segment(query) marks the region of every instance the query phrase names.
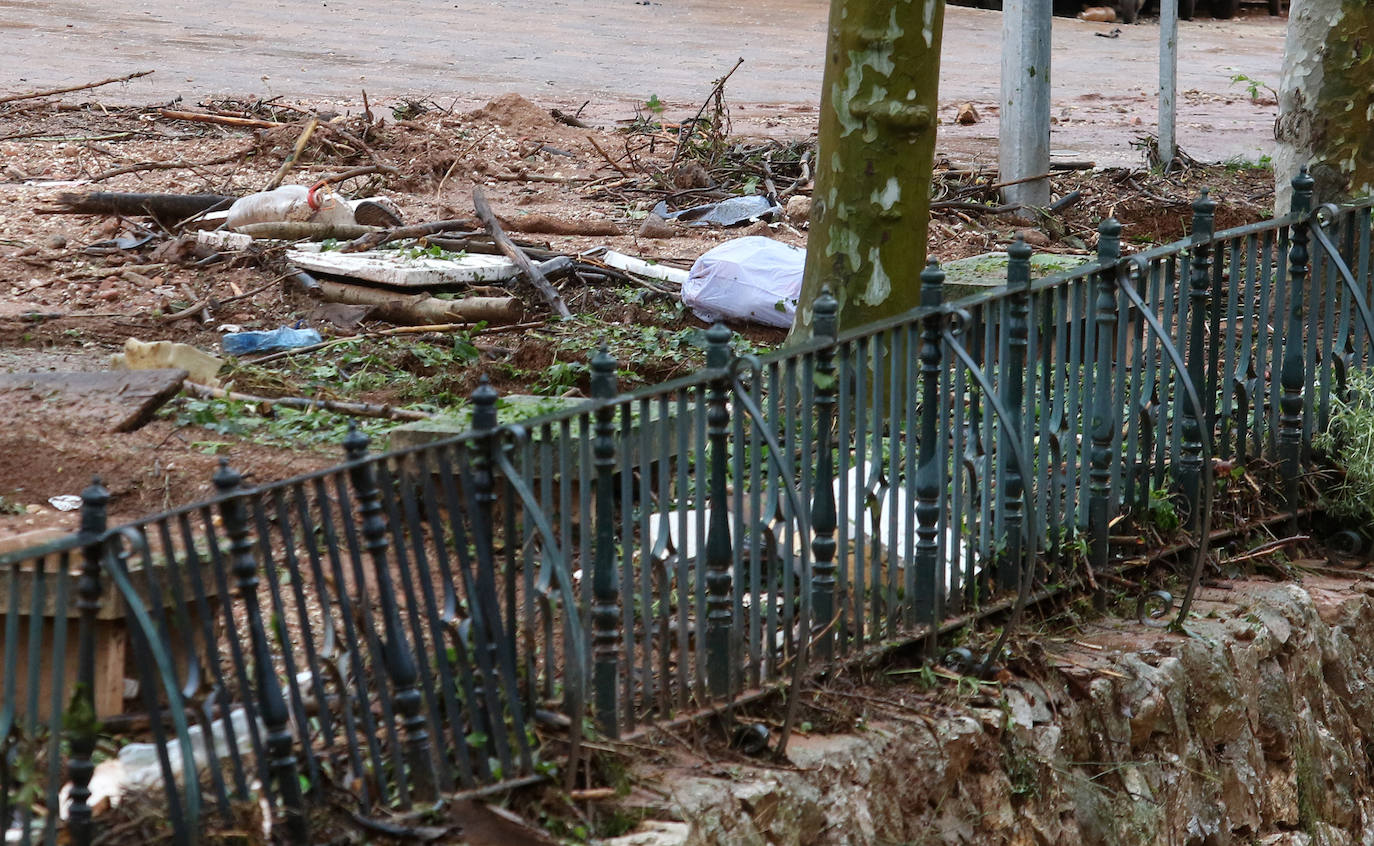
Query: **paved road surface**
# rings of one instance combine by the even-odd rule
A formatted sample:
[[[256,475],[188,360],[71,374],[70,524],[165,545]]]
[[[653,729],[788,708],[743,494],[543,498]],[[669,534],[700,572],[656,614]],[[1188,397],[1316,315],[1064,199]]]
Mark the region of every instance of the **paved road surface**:
[[[0,35],[7,53],[0,89],[9,92],[88,81],[144,68],[157,74],[97,95],[103,101],[149,103],[180,95],[190,102],[222,92],[355,101],[364,87],[371,98],[404,95],[475,100],[513,90],[546,104],[577,106],[590,97],[597,115],[625,117],[633,103],[654,94],[677,110],[699,101],[715,77],[745,57],[727,92],[732,103],[770,104],[803,129],[813,117],[819,92],[826,0],[439,0],[129,0],[0,0]],[[1122,27],[1119,38],[1097,37],[1116,27],[1056,18],[1054,32],[1055,147],[1080,151],[1102,163],[1140,161],[1128,142],[1153,128],[1158,28],[1152,23]],[[1274,107],[1253,105],[1231,78],[1237,72],[1276,85],[1282,58],[1283,20],[1249,17],[1241,20],[1184,22],[1181,35],[1180,90],[1180,142],[1183,149],[1202,159],[1257,158],[1271,147]],[[942,148],[994,158],[1001,14],[950,6],[947,11],[940,96],[951,117],[957,101],[978,103],[986,120],[971,127],[945,127]]]

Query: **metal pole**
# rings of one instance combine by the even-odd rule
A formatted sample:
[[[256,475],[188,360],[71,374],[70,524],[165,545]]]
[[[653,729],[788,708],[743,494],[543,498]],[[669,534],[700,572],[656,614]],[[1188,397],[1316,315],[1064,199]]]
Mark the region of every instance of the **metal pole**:
[[[1003,182],[1048,174],[1050,162],[1050,87],[1052,0],[1006,0],[1003,6],[999,177]],[[1051,184],[1047,177],[1005,187],[1004,196],[1007,203],[1024,206],[1045,207],[1050,203]]]
[[[1160,49],[1159,68],[1158,151],[1161,162],[1166,169],[1176,156],[1176,110],[1178,30],[1178,0],[1160,0]]]

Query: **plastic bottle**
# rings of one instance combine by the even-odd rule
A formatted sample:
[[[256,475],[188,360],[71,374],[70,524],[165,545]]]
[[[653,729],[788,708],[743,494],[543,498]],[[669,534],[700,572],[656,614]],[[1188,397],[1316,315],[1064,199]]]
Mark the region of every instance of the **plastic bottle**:
[[[228,354],[237,356],[252,353],[294,348],[320,343],[322,339],[318,331],[314,329],[296,329],[286,326],[270,331],[254,331],[230,333],[223,336],[222,348]]]
[[[355,217],[350,204],[324,186],[310,187],[299,185],[285,185],[270,191],[254,193],[236,200],[229,209],[225,226],[230,229],[257,223],[290,222],[311,222],[337,225],[355,223]]]

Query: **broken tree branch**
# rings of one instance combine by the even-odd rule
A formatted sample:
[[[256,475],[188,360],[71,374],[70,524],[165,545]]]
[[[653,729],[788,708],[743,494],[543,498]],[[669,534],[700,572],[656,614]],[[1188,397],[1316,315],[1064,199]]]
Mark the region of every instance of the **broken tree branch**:
[[[485,326],[479,328],[479,324],[466,322],[395,327],[333,339],[316,344],[274,352],[252,360],[252,364],[259,365],[356,341],[401,335],[469,331],[470,338],[482,335],[500,334],[539,328],[545,325],[544,320],[500,326]]]
[[[744,62],[744,58],[740,57],[732,68],[723,76],[715,82],[712,89],[691,121],[683,124],[683,128],[692,127],[687,130],[688,135],[693,130],[707,107],[711,102],[723,89],[727,81]],[[679,159],[683,142],[685,137],[684,132],[680,129],[678,135],[677,143],[669,167],[670,171]]]
[[[29,99],[33,99],[95,88],[110,84],[124,82],[152,74],[153,70],[132,73],[127,75],[74,86],[63,87],[0,97],[0,104]]]
[[[93,183],[104,181],[125,174],[154,170],[188,169],[193,170],[199,168],[228,163],[254,154],[253,147],[244,150],[202,162],[174,161],[170,162],[160,161],[148,161],[120,167],[95,175],[86,181]]]
[[[562,317],[571,317],[571,313],[558,292],[539,269],[535,266],[521,248],[516,245],[502,229],[490,207],[480,186],[475,186],[473,190],[473,200],[476,213],[493,239],[505,255],[512,260],[555,312]]]
[[[282,181],[292,168],[303,152],[310,139],[319,125],[319,120],[315,117],[311,117],[295,143],[292,150],[273,177],[264,186],[261,191],[271,191],[281,185]]]
[[[370,165],[365,165],[328,175],[319,180],[315,185],[322,186],[342,182],[359,176],[370,175],[376,173],[383,173],[394,176],[399,175],[398,169],[383,163],[375,163]]]
[[[355,305],[373,306],[375,316],[388,322],[406,324],[428,324],[462,322],[486,322],[492,324],[508,324],[518,322],[524,312],[519,302],[515,297],[473,297],[451,300],[443,300],[423,294],[408,295],[380,289],[320,279],[320,296],[323,301]]]
[[[248,128],[275,128],[285,125],[281,123],[257,119],[218,115],[199,112],[191,112],[166,109],[159,109],[160,116],[166,119],[187,121]]]
[[[271,408],[277,406],[302,410],[323,410],[355,416],[402,420],[424,420],[434,416],[425,412],[369,403],[359,403],[300,397],[283,397],[269,398],[235,392],[187,381],[183,385],[187,392],[203,398],[224,399],[250,403]]]
[[[475,225],[472,219],[449,219],[434,222],[397,227],[371,232],[355,239],[341,248],[340,252],[359,252],[369,250],[392,241],[410,238],[417,238],[449,231],[470,230]]]

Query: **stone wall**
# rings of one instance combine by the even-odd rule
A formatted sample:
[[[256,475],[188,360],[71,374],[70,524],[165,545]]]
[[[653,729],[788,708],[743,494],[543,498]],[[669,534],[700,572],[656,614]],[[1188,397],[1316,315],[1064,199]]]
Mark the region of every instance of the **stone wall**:
[[[1187,636],[1164,633],[1133,621],[1104,620],[1066,638],[1047,635],[1021,643],[1028,660],[1013,663],[1014,676],[977,694],[935,696],[888,686],[870,696],[904,705],[871,707],[862,728],[846,734],[797,736],[790,748],[790,768],[751,765],[743,759],[641,763],[637,775],[672,800],[658,803],[642,831],[608,844],[781,844],[809,846],[852,844],[1191,844],[1374,844],[1374,815],[1369,744],[1374,736],[1374,605],[1374,582],[1315,576],[1302,585],[1241,581],[1203,591]]]

